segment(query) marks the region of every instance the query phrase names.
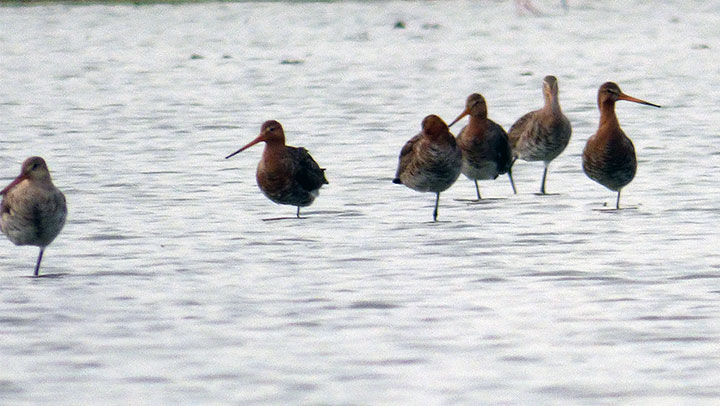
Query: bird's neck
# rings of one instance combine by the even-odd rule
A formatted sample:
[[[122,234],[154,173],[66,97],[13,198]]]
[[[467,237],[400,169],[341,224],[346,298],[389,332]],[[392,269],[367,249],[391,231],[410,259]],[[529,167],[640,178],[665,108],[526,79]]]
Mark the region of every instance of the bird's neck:
[[[265,146],[263,152],[263,160],[270,162],[277,162],[283,159],[287,154],[286,147],[282,141],[270,141],[265,143]]]
[[[615,103],[611,101],[607,101],[599,106],[600,112],[600,117],[599,128],[605,128],[610,129],[615,128],[619,128],[619,123],[615,111]]]
[[[470,116],[466,131],[466,133],[471,134],[483,134],[486,132],[488,125],[488,121],[487,116]]]
[[[543,108],[546,112],[555,116],[561,116],[562,114],[558,95],[545,95],[545,104]]]

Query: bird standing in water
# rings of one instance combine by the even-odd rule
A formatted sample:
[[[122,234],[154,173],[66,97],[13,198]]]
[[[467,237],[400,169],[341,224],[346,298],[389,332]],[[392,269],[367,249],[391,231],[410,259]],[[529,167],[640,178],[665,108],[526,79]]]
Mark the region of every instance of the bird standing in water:
[[[555,76],[545,76],[543,83],[544,105],[541,109],[527,113],[515,122],[511,127],[508,134],[509,141],[513,152],[513,163],[518,158],[527,161],[543,161],[545,166],[540,190],[540,194],[546,194],[545,183],[550,162],[560,155],[566,147],[571,137],[571,124],[561,110],[558,95],[558,83]]]
[[[435,115],[429,115],[422,120],[422,132],[413,137],[405,144],[400,153],[397,171],[393,182],[397,184],[403,184],[416,191],[437,193],[432,220],[437,221],[438,210],[440,193],[450,187],[456,180],[461,172],[462,164],[462,154],[454,138],[445,122],[439,117]]]
[[[598,89],[598,107],[600,111],[600,120],[597,132],[588,139],[582,155],[583,169],[589,178],[612,190],[617,192],[616,209],[619,209],[620,193],[622,188],[631,182],[635,175],[637,167],[637,163],[635,151],[632,141],[628,138],[620,127],[615,111],[615,103],[619,100],[624,100],[660,108],[660,106],[627,95],[622,92],[617,84],[610,82],[606,82]]]
[[[320,167],[305,148],[286,146],[284,132],[280,123],[270,119],[262,125],[260,134],[253,141],[226,157],[227,159],[260,142],[266,142],[262,157],[258,165],[256,173],[257,184],[265,196],[275,203],[296,206],[297,208],[296,216],[300,219],[300,208],[309,206],[319,194],[319,189],[328,182],[324,174],[325,169]]]
[[[512,153],[505,130],[499,125],[488,118],[487,105],[483,96],[477,93],[473,93],[466,99],[466,109],[448,126],[450,127],[469,114],[469,123],[461,130],[456,138],[457,143],[463,154],[462,173],[469,179],[474,181],[478,200],[482,199],[477,180],[496,179],[499,174],[508,173],[513,192],[516,193],[511,171]]]
[[[0,192],[3,197],[0,206],[0,230],[16,245],[32,245],[40,248],[34,272],[35,277],[39,275],[39,269],[45,248],[54,240],[63,228],[67,214],[66,199],[62,192],[53,185],[47,165],[42,157],[30,157],[23,162],[20,175]]]

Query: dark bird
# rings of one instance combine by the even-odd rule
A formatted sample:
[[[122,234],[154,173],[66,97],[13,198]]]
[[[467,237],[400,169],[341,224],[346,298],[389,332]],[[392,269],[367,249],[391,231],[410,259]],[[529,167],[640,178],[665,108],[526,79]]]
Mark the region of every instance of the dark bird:
[[[279,122],[272,120],[263,123],[260,134],[253,141],[226,157],[227,159],[260,142],[266,142],[262,157],[257,167],[256,176],[257,183],[263,194],[275,203],[296,206],[297,208],[296,216],[300,218],[300,208],[309,206],[319,194],[319,190],[323,184],[329,184],[324,173],[325,169],[320,167],[305,148],[286,146],[283,128]]]
[[[470,116],[468,124],[461,130],[456,138],[457,143],[463,153],[462,174],[474,181],[478,200],[482,199],[477,180],[495,179],[501,174],[508,173],[513,192],[516,193],[511,171],[512,153],[505,130],[499,125],[488,118],[487,104],[483,96],[477,93],[473,93],[467,97],[465,110],[448,126],[450,127],[467,115]]]
[[[636,153],[632,142],[625,134],[619,124],[615,111],[615,103],[619,100],[624,100],[660,108],[660,106],[627,95],[622,92],[617,84],[610,82],[606,82],[598,89],[598,107],[600,111],[600,120],[597,132],[589,138],[583,151],[583,170],[589,178],[613,191],[617,191],[616,209],[619,209],[620,193],[622,188],[631,182],[635,175],[637,167]]]
[[[558,97],[558,82],[554,76],[546,76],[543,82],[544,106],[540,109],[525,114],[512,125],[508,133],[509,140],[513,153],[513,162],[518,158],[527,161],[543,161],[545,166],[540,191],[541,195],[546,193],[545,186],[549,163],[561,154],[566,147],[571,137],[571,124],[561,110]]]
[[[54,186],[47,166],[42,157],[30,157],[23,162],[20,175],[0,192],[3,197],[0,206],[0,230],[16,245],[30,245],[39,247],[39,253],[33,275],[38,276],[41,262],[45,248],[54,240],[63,228],[67,214],[66,199],[62,192]]]
[[[400,152],[398,168],[393,182],[397,184],[403,184],[412,189],[421,192],[431,192],[436,193],[435,207],[432,220],[437,221],[439,198],[441,192],[447,190],[456,180],[461,172],[462,164],[462,154],[454,138],[445,122],[439,117],[435,115],[429,115],[422,120],[422,131],[407,142]]]

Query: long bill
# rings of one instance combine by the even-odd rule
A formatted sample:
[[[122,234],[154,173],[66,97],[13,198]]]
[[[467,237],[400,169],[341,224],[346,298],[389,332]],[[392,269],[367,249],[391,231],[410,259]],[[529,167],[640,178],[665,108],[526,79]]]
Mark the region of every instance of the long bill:
[[[448,125],[448,128],[466,116],[470,113],[468,109],[466,108],[457,118]]]
[[[231,158],[233,156],[260,142],[266,141],[265,140],[263,134],[260,134],[259,136],[249,143],[233,153],[225,157],[225,159]]]
[[[0,190],[0,195],[3,195],[10,191],[13,187],[25,180],[28,178],[23,174],[21,174],[15,179],[7,186],[1,191]]]
[[[659,108],[661,108],[661,106],[630,96],[623,93],[621,93],[618,97],[619,100],[623,100],[651,106]]]

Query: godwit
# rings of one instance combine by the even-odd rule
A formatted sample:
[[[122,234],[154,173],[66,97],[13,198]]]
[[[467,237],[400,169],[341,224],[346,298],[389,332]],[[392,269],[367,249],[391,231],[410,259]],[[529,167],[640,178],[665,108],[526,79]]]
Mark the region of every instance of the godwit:
[[[488,118],[487,105],[483,96],[477,93],[473,93],[467,97],[465,110],[451,123],[449,127],[467,115],[471,116],[468,124],[460,132],[456,138],[458,144],[463,154],[462,172],[469,180],[474,180],[478,201],[481,197],[477,180],[496,179],[499,174],[508,173],[513,192],[516,193],[511,171],[511,160],[512,154],[507,134],[501,126]]]
[[[432,218],[437,221],[439,198],[441,192],[446,190],[453,184],[460,174],[462,165],[462,154],[454,138],[445,122],[439,117],[435,115],[429,115],[422,120],[422,131],[407,142],[400,152],[398,168],[393,182],[397,184],[403,184],[412,189],[421,192],[436,192],[435,206]]]
[[[47,165],[41,157],[30,157],[23,162],[20,175],[0,192],[3,197],[0,207],[0,230],[16,245],[37,245],[40,249],[33,275],[38,276],[42,257],[45,249],[56,237],[64,226],[67,210],[65,197],[61,191],[53,185]]]
[[[600,120],[597,132],[589,138],[583,152],[583,169],[589,178],[613,191],[617,191],[616,209],[619,209],[620,193],[622,188],[631,182],[636,172],[637,164],[635,150],[632,142],[624,133],[620,127],[615,111],[615,103],[619,100],[625,100],[660,108],[660,106],[627,95],[622,92],[617,84],[610,82],[606,82],[598,89],[598,107],[600,111]]]
[[[557,79],[553,76],[545,76],[543,83],[543,91],[545,103],[541,109],[527,113],[513,124],[508,133],[509,140],[513,153],[513,163],[518,158],[527,161],[543,161],[545,166],[542,179],[540,193],[545,195],[545,184],[549,165],[566,147],[571,137],[571,124],[561,110],[558,97],[558,86]]]
[[[325,169],[320,167],[305,148],[286,146],[284,132],[280,123],[271,119],[263,123],[260,134],[253,141],[226,157],[227,159],[260,142],[266,142],[262,157],[257,167],[256,176],[257,183],[263,194],[275,203],[288,205],[297,206],[296,216],[300,219],[300,207],[309,206],[319,194],[319,190],[323,184],[329,184],[324,174]]]

